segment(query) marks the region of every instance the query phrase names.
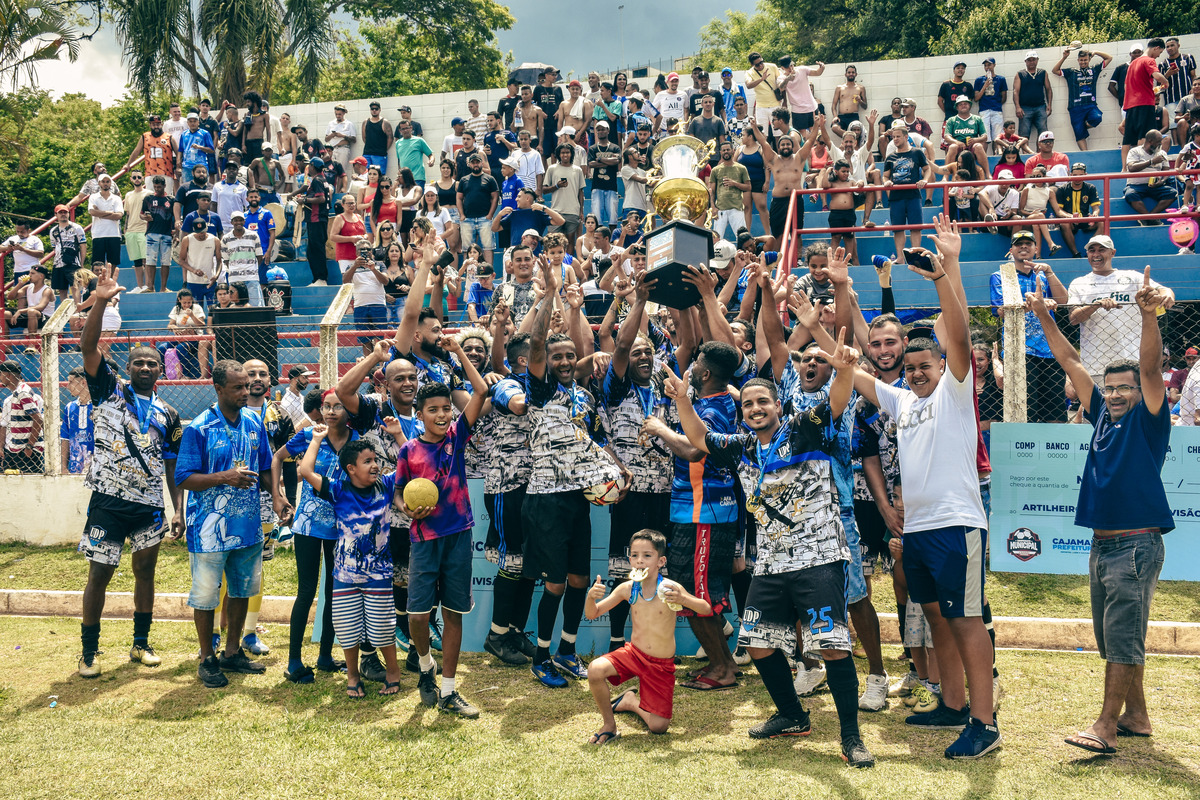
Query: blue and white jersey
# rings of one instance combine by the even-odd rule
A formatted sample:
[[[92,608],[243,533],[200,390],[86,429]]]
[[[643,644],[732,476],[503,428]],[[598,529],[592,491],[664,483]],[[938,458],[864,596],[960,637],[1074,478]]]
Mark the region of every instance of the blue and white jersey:
[[[322,487],[319,494],[323,501],[332,504],[337,518],[337,543],[335,549],[333,573],[335,580],[345,583],[365,583],[371,581],[389,581],[393,579],[394,567],[389,546],[390,525],[388,509],[396,487],[396,476],[394,472],[380,478],[373,486],[362,489],[355,487],[346,475],[333,482],[326,477],[322,479]]]
[[[840,425],[834,430],[831,439],[832,474],[838,494],[838,504],[841,511],[853,510],[854,489],[853,445],[858,397],[857,393],[853,392],[841,416]],[[831,382],[814,392],[804,392],[794,362],[789,357],[787,366],[779,383],[779,391],[785,416],[794,416],[828,402]]]
[[[333,506],[320,498],[307,480],[302,480],[296,512],[292,530],[295,534],[310,536],[320,539],[337,539],[338,535]],[[340,464],[339,457],[329,440],[324,438],[318,450],[314,470],[316,474],[328,478],[331,483],[340,480],[345,474]],[[313,440],[313,431],[310,426],[295,434],[285,445],[290,456],[302,457]],[[352,429],[348,442],[359,438],[359,434]]]
[[[184,430],[176,463],[176,482],[181,483],[194,474],[210,475],[243,466],[261,474],[271,469],[272,456],[267,433],[261,418],[257,414],[241,408],[236,426],[229,423],[215,405],[204,411]],[[222,552],[255,545],[263,540],[258,484],[242,490],[225,484],[198,491],[189,491],[186,507],[187,543],[189,553]]]
[[[68,472],[72,474],[81,474],[86,472],[91,462],[94,448],[94,424],[92,418],[92,403],[81,404],[76,400],[72,400],[63,411],[59,438],[68,443]]]

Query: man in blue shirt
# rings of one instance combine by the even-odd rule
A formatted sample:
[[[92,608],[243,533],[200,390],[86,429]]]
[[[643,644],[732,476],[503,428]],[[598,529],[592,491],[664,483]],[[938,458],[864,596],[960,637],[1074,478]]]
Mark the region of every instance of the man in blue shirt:
[[[1028,306],[1041,320],[1051,349],[1073,383],[1094,431],[1081,481],[1074,524],[1094,531],[1089,564],[1093,625],[1099,653],[1106,661],[1103,707],[1099,718],[1088,728],[1067,738],[1065,743],[1103,756],[1117,752],[1112,745],[1119,736],[1149,737],[1152,733],[1143,690],[1145,643],[1151,603],[1164,559],[1163,535],[1175,527],[1160,475],[1169,445],[1171,420],[1160,370],[1162,342],[1156,314],[1168,296],[1163,288],[1151,285],[1149,265],[1135,299],[1141,316],[1139,361],[1118,360],[1105,367],[1103,388],[1096,386],[1073,346],[1054,324],[1049,305],[1039,292],[1027,295]]]
[[[182,230],[189,233],[195,231],[195,221],[202,218],[207,224],[208,234],[216,236],[219,240],[223,235],[223,227],[219,215],[214,211],[210,211],[211,205],[211,196],[209,191],[204,190],[192,193],[196,202],[196,209],[183,217],[182,224]]]
[[[268,280],[268,266],[276,254],[274,250],[276,243],[276,222],[271,212],[261,207],[261,192],[257,189],[250,189],[247,194],[248,209],[245,214],[245,225],[246,229],[254,232],[259,236],[265,257],[260,264],[260,282],[265,285]]]
[[[1043,327],[1035,314],[1027,310],[1025,314],[1026,391],[1029,422],[1065,422],[1065,405],[1063,401],[1064,374],[1050,350]],[[991,303],[994,313],[1004,318],[1003,306],[1020,304],[1025,294],[1040,288],[1058,303],[1066,304],[1068,296],[1066,288],[1048,264],[1032,261],[1036,248],[1033,232],[1022,230],[1012,235],[1010,252],[1016,271],[1017,285],[1010,287],[1008,298],[1003,283],[1002,270],[998,270],[990,276]]]
[[[188,601],[193,610],[202,655],[198,675],[207,688],[220,688],[228,683],[223,670],[255,675],[265,673],[265,665],[252,661],[240,646],[249,599],[259,592],[262,574],[262,532],[259,489],[269,490],[272,455],[266,429],[260,416],[245,410],[249,397],[248,376],[241,363],[222,359],[213,366],[212,376],[217,402],[196,417],[183,433],[175,471],[178,487],[189,492],[186,509],[187,541],[193,583]],[[223,573],[227,590],[226,609],[229,625],[224,654],[218,660],[213,647],[214,609],[218,606]]]
[[[974,91],[974,99],[978,104],[979,114],[984,123],[988,141],[992,145],[993,153],[1000,153],[1003,149],[1000,139],[1003,129],[1003,109],[1008,95],[1008,85],[1005,77],[995,73],[996,58],[988,56],[983,62],[985,74],[975,79],[973,87]]]
[[[200,127],[199,113],[192,112],[187,115],[187,121],[188,129],[180,133],[178,153],[179,167],[184,174],[188,173],[196,166],[209,166],[209,156],[215,153],[215,145],[212,137],[208,131]]]

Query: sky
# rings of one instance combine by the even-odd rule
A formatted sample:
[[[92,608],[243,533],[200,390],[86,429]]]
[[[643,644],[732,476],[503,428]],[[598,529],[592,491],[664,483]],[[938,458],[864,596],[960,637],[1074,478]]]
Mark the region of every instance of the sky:
[[[514,62],[544,62],[558,67],[565,79],[570,71],[582,77],[591,69],[607,73],[618,67],[635,66],[696,52],[699,31],[711,18],[724,15],[730,8],[753,12],[754,0],[694,0],[672,7],[668,16],[661,5],[630,0],[596,0],[585,4],[574,0],[569,4],[587,10],[583,18],[562,15],[562,6],[549,5],[543,0],[510,0],[506,3],[517,21],[513,28],[498,35],[501,53],[512,51]],[[89,42],[83,42],[77,63],[53,62],[39,67],[37,83],[57,96],[70,92],[80,92],[107,105],[125,94],[125,73],[118,44],[106,26]],[[590,27],[598,14],[611,15],[613,21],[596,32]],[[563,24],[582,34],[577,36],[563,35]]]

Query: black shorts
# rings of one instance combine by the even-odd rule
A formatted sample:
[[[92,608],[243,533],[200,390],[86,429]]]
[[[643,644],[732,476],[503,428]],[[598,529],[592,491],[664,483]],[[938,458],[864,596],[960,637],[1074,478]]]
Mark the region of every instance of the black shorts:
[[[829,212],[828,225],[830,228],[853,227],[857,225],[857,218],[854,209],[834,209]],[[836,234],[849,238],[854,238],[854,233],[852,232],[841,234]]]
[[[753,193],[763,193],[765,190],[765,178],[756,180],[752,178],[750,181],[751,191]]]
[[[522,523],[522,509],[527,489],[523,486],[503,493],[484,495],[484,501],[489,517],[489,525],[485,540],[485,555],[487,560],[498,565],[501,570],[519,575],[522,571],[524,538]]]
[[[586,576],[590,573],[591,545],[590,505],[580,490],[566,492],[543,494],[526,494],[522,507],[523,544],[524,558],[522,573],[524,577],[556,584],[565,583],[568,575]]]
[[[244,141],[244,155],[243,162],[249,164],[252,160],[262,156],[262,148],[263,140],[246,138]]]
[[[79,267],[77,266],[55,266],[51,272],[50,284],[52,289],[56,291],[69,291],[73,284],[75,274]]]
[[[694,595],[709,602],[716,616],[730,609],[729,594],[735,548],[740,534],[738,522],[706,524],[686,523],[672,523],[667,564],[669,576]],[[680,614],[688,616],[693,614],[686,609]]]
[[[630,570],[629,557],[629,543],[633,534],[644,529],[657,530],[669,539],[671,532],[669,519],[670,505],[670,493],[647,493],[630,491],[624,499],[611,507],[609,550],[609,577],[621,580],[627,579]]]
[[[92,250],[90,256],[93,263],[100,262],[116,266],[121,263],[121,248],[122,240],[120,236],[93,238],[92,243]]]
[[[87,518],[78,549],[90,561],[113,567],[119,564],[124,544],[127,539],[133,552],[155,547],[161,543],[166,533],[164,510],[121,501],[94,493],[89,503]]]
[[[772,197],[770,202],[769,211],[770,230],[772,235],[778,239],[783,235],[786,225],[791,197]],[[796,204],[797,222],[797,228],[803,228],[804,204],[798,199]]]
[[[851,651],[845,590],[848,561],[837,561],[796,571],[754,576],[748,594],[738,641],[739,645],[766,649],[779,649],[790,655],[795,649],[798,622],[802,634],[802,653],[814,657],[822,650]]]
[[[406,235],[411,229],[414,222],[417,216],[417,212],[414,210],[402,210],[400,215],[399,232]]]
[[[393,586],[408,587],[411,548],[410,529],[407,525],[403,527],[393,524],[390,529],[389,536],[389,549],[393,564]],[[403,611],[399,613],[407,613]]]
[[[847,130],[850,124],[860,120],[860,115],[856,112],[852,113],[837,115],[838,124],[843,131]]]
[[[875,563],[880,563],[885,573],[890,571],[894,563],[885,540],[887,529],[883,518],[873,501],[855,500],[854,505],[855,520],[860,540],[860,549],[864,577],[873,574]]]
[[[1137,146],[1140,141],[1150,129],[1158,129],[1158,120],[1157,107],[1153,105],[1144,106],[1136,106],[1127,110],[1124,122],[1125,128],[1122,140],[1122,145]]]
[[[814,114],[811,112],[799,112],[801,113],[791,112],[791,124],[794,129],[799,130],[807,130],[814,126]]]

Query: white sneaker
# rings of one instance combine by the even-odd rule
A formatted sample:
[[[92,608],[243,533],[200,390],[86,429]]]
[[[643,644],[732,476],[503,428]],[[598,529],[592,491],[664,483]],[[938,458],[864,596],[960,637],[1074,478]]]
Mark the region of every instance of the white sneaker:
[[[908,697],[920,682],[914,671],[908,670],[903,679],[891,687],[888,692],[888,697]]]
[[[328,286],[327,281],[323,280],[315,280],[309,285],[316,286]]]
[[[859,700],[859,709],[873,712],[882,710],[887,707],[888,685],[888,676],[886,672],[882,675],[867,674],[866,679],[866,688]]]
[[[812,695],[826,680],[826,669],[823,663],[813,669],[806,669],[801,662],[798,668],[794,684],[797,695],[802,697]]]
[[[141,286],[136,286],[128,291],[127,294],[138,294],[143,292],[144,288]]]
[[[752,659],[745,647],[739,645],[734,652],[733,659],[736,665],[741,666],[749,665],[752,661]]]

